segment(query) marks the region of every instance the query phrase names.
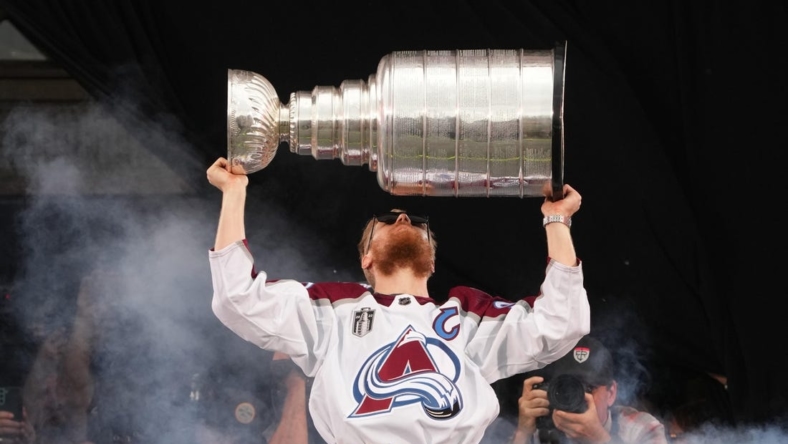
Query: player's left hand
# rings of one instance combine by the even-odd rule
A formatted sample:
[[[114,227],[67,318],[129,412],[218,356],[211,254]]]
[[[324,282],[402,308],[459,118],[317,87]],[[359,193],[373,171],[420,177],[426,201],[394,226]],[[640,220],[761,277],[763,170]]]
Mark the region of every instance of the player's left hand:
[[[570,217],[576,213],[580,208],[582,197],[576,190],[566,183],[563,188],[564,197],[561,199],[553,201],[551,197],[551,191],[547,186],[545,189],[545,200],[542,205],[541,210],[544,216],[557,215],[562,215],[566,217]]]
[[[594,400],[591,394],[586,393],[585,396],[588,408],[584,413],[570,413],[565,411],[555,410],[553,413],[553,420],[556,428],[562,431],[569,437],[583,443],[603,443],[607,442],[612,438],[599,420]]]

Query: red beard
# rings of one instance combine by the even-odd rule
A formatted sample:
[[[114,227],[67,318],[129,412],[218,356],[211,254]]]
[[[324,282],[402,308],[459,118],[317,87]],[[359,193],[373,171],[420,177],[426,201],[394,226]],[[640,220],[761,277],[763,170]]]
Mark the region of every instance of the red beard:
[[[424,231],[412,226],[402,228],[395,227],[388,233],[388,237],[383,244],[373,244],[371,249],[375,258],[375,265],[378,271],[385,276],[391,276],[398,268],[410,268],[417,277],[426,277],[432,273],[432,250],[424,235]]]

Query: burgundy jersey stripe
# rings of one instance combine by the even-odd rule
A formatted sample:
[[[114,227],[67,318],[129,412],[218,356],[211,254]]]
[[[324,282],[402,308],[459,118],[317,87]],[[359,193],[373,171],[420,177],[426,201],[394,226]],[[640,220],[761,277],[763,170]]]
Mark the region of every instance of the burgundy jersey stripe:
[[[389,307],[394,301],[398,295],[389,295],[385,294],[375,293],[374,296],[377,302],[381,305]],[[424,305],[430,303],[436,304],[432,298],[420,296],[411,296],[420,305]]]
[[[474,288],[462,286],[458,286],[451,289],[449,293],[449,297],[458,299],[463,310],[469,313],[473,313],[481,318],[486,316],[493,317],[508,313],[511,307],[514,303],[507,299],[500,297],[494,297],[480,290]],[[494,303],[499,301],[499,305]]]
[[[310,298],[314,300],[323,299],[328,299],[332,304],[344,299],[355,299],[370,291],[366,286],[356,283],[326,282],[328,283],[306,283],[304,284],[309,294]]]

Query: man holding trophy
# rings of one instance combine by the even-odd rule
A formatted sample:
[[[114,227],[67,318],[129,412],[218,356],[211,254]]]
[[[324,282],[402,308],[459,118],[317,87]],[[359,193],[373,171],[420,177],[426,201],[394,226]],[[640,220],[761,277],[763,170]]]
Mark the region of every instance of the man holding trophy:
[[[212,310],[224,324],[242,338],[262,348],[287,354],[314,381],[309,406],[317,430],[327,442],[372,442],[401,443],[431,442],[478,443],[500,409],[491,382],[544,366],[566,354],[590,328],[590,311],[583,283],[582,267],[576,256],[570,232],[571,217],[580,207],[581,195],[565,184],[563,200],[545,199],[541,209],[547,240],[549,261],[540,294],[532,308],[524,301],[512,302],[469,287],[454,287],[440,306],[427,293],[427,281],[434,270],[435,244],[426,219],[398,210],[370,219],[359,244],[361,264],[370,284],[344,283],[303,283],[293,280],[268,281],[266,272],[257,272],[245,239],[244,211],[248,176],[230,173],[227,159],[221,157],[207,170],[208,181],[223,192],[222,205],[214,248],[209,253],[213,287]]]
[[[563,83],[565,46],[550,50],[404,51],[385,56],[367,81],[345,81],[339,88],[321,87],[291,94],[289,103],[283,105],[270,82],[256,73],[234,70],[228,72],[228,159],[220,158],[207,170],[208,181],[223,192],[222,205],[214,248],[209,253],[213,287],[212,311],[224,324],[242,338],[262,348],[287,355],[314,381],[308,406],[317,431],[328,443],[478,443],[500,410],[491,382],[542,367],[566,354],[590,329],[590,309],[570,231],[571,218],[580,207],[581,195],[563,181]],[[549,259],[540,294],[532,306],[522,300],[516,303],[469,287],[453,287],[441,305],[429,297],[427,283],[434,270],[436,244],[427,218],[396,209],[369,219],[358,245],[360,263],[368,283],[304,283],[294,280],[269,280],[265,272],[257,272],[246,238],[244,221],[247,175],[269,164],[281,142],[288,142],[291,152],[325,160],[339,158],[346,165],[369,165],[384,190],[396,195],[548,197],[541,206]]]

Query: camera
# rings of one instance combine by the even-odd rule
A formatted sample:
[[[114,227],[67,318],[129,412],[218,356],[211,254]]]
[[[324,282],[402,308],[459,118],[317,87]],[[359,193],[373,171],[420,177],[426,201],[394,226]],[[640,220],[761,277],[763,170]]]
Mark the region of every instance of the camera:
[[[15,421],[23,421],[23,412],[22,391],[21,387],[10,387],[0,386],[0,411],[4,411],[12,413]]]
[[[549,381],[545,381],[534,385],[533,389],[546,390],[549,403],[549,414],[536,418],[536,425],[540,435],[540,441],[544,443],[549,442],[560,442],[559,435],[563,435],[556,428],[552,418],[553,410],[560,410],[572,413],[584,413],[588,408],[585,398],[587,387],[580,378],[570,374],[562,374],[554,377]]]

